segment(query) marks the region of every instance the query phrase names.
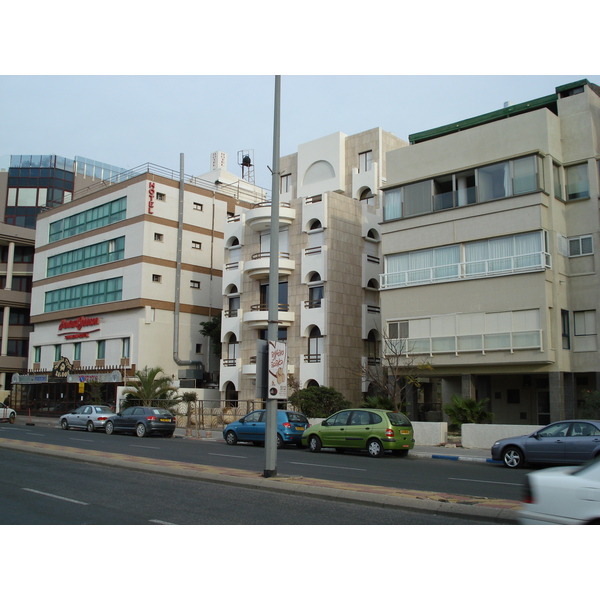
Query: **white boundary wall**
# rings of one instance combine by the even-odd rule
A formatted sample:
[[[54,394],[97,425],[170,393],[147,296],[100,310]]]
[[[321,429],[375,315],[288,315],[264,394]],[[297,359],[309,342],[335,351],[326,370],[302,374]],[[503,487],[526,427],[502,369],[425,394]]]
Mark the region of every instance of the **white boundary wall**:
[[[522,435],[527,435],[539,430],[542,426],[538,425],[478,424],[463,424],[461,428],[461,443],[464,448],[481,448],[490,449],[496,441],[504,438]]]

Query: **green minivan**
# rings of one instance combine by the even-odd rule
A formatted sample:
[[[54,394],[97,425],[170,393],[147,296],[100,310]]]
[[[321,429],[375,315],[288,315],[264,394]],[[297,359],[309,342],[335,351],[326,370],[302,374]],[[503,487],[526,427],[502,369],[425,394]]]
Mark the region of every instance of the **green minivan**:
[[[339,411],[318,424],[312,425],[303,433],[301,440],[303,446],[308,448],[311,452],[318,452],[323,448],[334,448],[339,452],[349,449],[365,450],[373,457],[381,457],[386,450],[401,456],[406,456],[409,450],[414,447],[413,428],[409,419],[402,413],[387,410],[359,408]]]

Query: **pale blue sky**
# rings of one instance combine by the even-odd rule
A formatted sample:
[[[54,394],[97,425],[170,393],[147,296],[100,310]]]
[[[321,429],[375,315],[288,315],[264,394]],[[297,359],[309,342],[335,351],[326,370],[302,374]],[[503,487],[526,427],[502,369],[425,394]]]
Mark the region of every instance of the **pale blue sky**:
[[[0,78],[0,157],[9,154],[56,154],[70,158],[78,155],[126,168],[132,168],[147,162],[178,170],[180,152],[185,154],[185,173],[198,175],[208,171],[211,152],[218,150],[228,153],[228,170],[240,174],[237,159],[239,150],[254,150],[256,184],[270,188],[271,178],[268,168],[272,163],[274,75],[130,76],[60,76],[6,75]],[[281,154],[295,153],[299,144],[339,131],[350,135],[375,127],[380,127],[408,141],[408,135],[502,108],[505,101],[519,103],[554,93],[556,86],[585,78],[600,85],[600,77],[585,75],[507,76],[310,76],[298,75],[282,76],[281,101]]]

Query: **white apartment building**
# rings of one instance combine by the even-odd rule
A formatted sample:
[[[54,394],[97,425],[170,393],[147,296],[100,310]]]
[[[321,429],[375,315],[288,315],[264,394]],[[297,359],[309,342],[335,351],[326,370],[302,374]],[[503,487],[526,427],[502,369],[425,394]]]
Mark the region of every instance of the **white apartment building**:
[[[600,248],[599,224],[600,88],[585,80],[559,87],[548,96],[410,136],[410,145],[388,153],[382,229],[384,268],[380,283],[382,320],[393,347],[409,359],[429,362],[434,370],[422,381],[426,406],[418,405],[415,397],[410,407],[414,418],[422,408],[438,410],[453,394],[489,399],[495,423],[545,424],[556,419],[576,416],[578,393],[583,389],[598,389],[600,368],[598,345],[600,276],[596,248]]]
[[[380,321],[379,298],[379,277],[382,271],[380,223],[382,218],[381,187],[385,181],[385,152],[408,144],[393,135],[377,128],[354,135],[336,133],[299,145],[297,153],[282,158],[279,218],[279,337],[287,342],[289,374],[301,388],[314,385],[333,387],[354,403],[360,403],[369,384],[361,375],[362,366],[375,357]],[[268,324],[268,305],[271,206],[269,202],[261,202],[229,219],[225,228],[225,263],[222,287],[224,299],[222,325],[223,351],[220,374],[222,399],[234,402],[255,400],[257,340],[266,339]]]
[[[114,402],[116,387],[128,376],[145,367],[161,367],[166,375],[176,380],[191,380],[190,387],[208,385],[219,370],[209,342],[200,332],[200,323],[220,314],[222,306],[221,283],[223,260],[223,228],[228,216],[237,213],[240,207],[265,197],[264,191],[233,175],[220,166],[206,175],[195,177],[183,175],[183,156],[181,172],[175,172],[152,165],[137,169],[112,181],[93,185],[74,194],[72,201],[40,214],[37,221],[30,318],[35,330],[30,334],[29,371],[18,376],[18,402],[34,410],[60,411],[82,400],[78,383],[96,381],[106,384],[103,391],[106,402]]]

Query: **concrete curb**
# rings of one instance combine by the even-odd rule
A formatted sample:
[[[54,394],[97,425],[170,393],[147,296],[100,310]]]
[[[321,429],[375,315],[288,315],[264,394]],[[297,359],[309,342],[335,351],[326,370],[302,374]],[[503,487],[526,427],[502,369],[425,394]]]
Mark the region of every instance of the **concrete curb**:
[[[391,508],[510,524],[516,523],[516,510],[521,503],[502,499],[462,496],[450,494],[334,482],[304,477],[292,477],[280,476],[265,478],[259,473],[247,471],[157,459],[147,459],[127,455],[82,449],[77,450],[45,443],[0,439],[0,447],[21,451],[46,454],[60,458],[94,463],[113,467],[158,473],[163,475],[208,481],[214,483],[289,494],[298,494],[310,497],[356,503],[377,507]]]

